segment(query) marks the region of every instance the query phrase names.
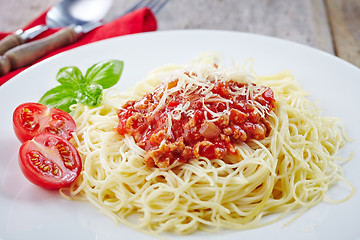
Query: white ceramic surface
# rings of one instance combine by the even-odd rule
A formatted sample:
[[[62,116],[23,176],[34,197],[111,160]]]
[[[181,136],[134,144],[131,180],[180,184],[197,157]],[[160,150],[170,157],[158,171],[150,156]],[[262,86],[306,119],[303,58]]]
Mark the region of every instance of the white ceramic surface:
[[[344,148],[341,154],[345,156],[353,150],[354,156],[352,161],[344,165],[345,176],[355,185],[357,192],[349,201],[337,205],[322,203],[311,209],[294,222],[287,226],[283,226],[290,218],[265,227],[243,231],[221,231],[215,234],[199,233],[184,237],[170,236],[169,239],[268,239],[340,239],[345,240],[360,239],[359,217],[360,213],[360,173],[360,131],[359,122],[360,112],[358,104],[360,104],[360,69],[340,59],[315,49],[283,40],[262,36],[236,32],[203,30],[189,30],[185,31],[167,31],[124,36],[91,44],[57,55],[31,67],[0,87],[0,239],[95,239],[99,240],[126,239],[153,239],[148,236],[123,226],[116,225],[113,221],[99,212],[96,208],[85,202],[76,202],[65,200],[55,191],[47,191],[34,186],[25,179],[19,169],[17,162],[17,154],[20,144],[12,130],[12,112],[20,103],[36,101],[48,90],[58,84],[55,79],[56,74],[61,67],[75,65],[84,71],[94,63],[108,59],[124,59],[125,66],[122,78],[116,87],[122,90],[126,90],[142,78],[153,68],[168,63],[184,64],[205,51],[218,51],[228,64],[233,60],[237,63],[243,63],[250,58],[255,59],[255,71],[262,75],[274,74],[284,69],[291,70],[303,87],[310,92],[311,99],[318,100],[324,115],[340,117],[343,121],[350,137],[355,140]],[[341,184],[332,190],[335,195],[348,191],[345,185]]]

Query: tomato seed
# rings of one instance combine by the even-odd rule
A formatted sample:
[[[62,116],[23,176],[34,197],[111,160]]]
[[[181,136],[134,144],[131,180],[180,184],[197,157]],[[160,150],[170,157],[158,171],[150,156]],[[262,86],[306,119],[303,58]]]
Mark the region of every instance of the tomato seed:
[[[71,167],[71,164],[68,162],[64,162],[65,166],[70,167]]]

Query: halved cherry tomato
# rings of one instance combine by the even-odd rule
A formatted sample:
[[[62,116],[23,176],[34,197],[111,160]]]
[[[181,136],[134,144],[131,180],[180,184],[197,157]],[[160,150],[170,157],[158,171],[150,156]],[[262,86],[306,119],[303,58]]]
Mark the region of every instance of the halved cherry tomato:
[[[16,108],[13,114],[13,124],[14,130],[18,138],[22,142],[24,142],[31,139],[38,134],[42,132],[47,132],[56,134],[68,140],[72,137],[71,133],[76,131],[76,125],[73,119],[69,114],[64,111],[54,108],[48,108],[47,106],[37,103],[24,103]]]
[[[50,133],[42,133],[22,144],[19,151],[19,164],[22,171],[26,178],[33,183],[38,186],[49,189],[57,189],[67,185],[74,181],[80,173],[82,166],[81,159],[77,150],[70,142],[57,135]]]

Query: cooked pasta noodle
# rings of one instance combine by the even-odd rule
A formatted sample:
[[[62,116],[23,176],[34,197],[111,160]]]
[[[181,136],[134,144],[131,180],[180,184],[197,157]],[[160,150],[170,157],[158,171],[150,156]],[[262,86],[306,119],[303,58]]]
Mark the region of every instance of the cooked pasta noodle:
[[[93,108],[79,104],[71,106],[72,114],[77,124],[77,130],[74,143],[82,157],[83,169],[77,180],[68,189],[61,189],[62,194],[74,199],[87,200],[117,221],[140,230],[156,233],[168,231],[180,234],[189,234],[197,230],[214,231],[221,229],[250,229],[274,222],[293,210],[300,209],[305,210],[324,200],[332,202],[341,202],[351,197],[352,191],[347,198],[337,201],[329,199],[327,192],[331,186],[340,181],[346,181],[338,161],[347,161],[336,156],[339,150],[345,143],[346,138],[341,128],[342,124],[339,119],[322,116],[316,104],[306,98],[307,94],[288,70],[275,75],[262,77],[241,66],[234,66],[228,69],[220,68],[229,78],[246,77],[258,84],[270,87],[274,91],[276,103],[268,118],[271,128],[269,135],[262,140],[252,140],[236,145],[239,155],[233,159],[226,161],[219,159],[211,160],[201,157],[184,164],[174,164],[166,169],[148,167],[144,163],[144,150],[137,145],[132,137],[128,135],[122,136],[114,130],[118,123],[117,111],[128,99],[139,99],[146,93],[150,92],[164,79],[176,76],[176,72],[191,67],[214,63],[214,58],[208,56],[186,66],[168,65],[159,68],[150,73],[148,77],[129,91],[121,93],[113,89],[105,92],[101,105]],[[128,220],[133,215],[137,215],[137,220]],[[266,218],[269,214],[276,218]]]

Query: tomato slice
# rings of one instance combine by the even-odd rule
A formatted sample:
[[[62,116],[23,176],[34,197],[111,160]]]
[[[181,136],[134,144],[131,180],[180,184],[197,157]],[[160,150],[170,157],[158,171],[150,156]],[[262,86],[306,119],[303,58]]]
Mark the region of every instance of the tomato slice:
[[[77,150],[70,142],[57,135],[50,133],[42,133],[22,144],[19,151],[19,162],[20,168],[27,179],[36,185],[48,189],[57,189],[67,185],[74,181],[80,173],[82,166],[81,159]]]
[[[38,134],[42,132],[47,132],[56,134],[68,140],[72,137],[71,133],[75,132],[76,125],[73,119],[69,114],[64,111],[54,108],[48,108],[47,106],[37,103],[24,103],[16,108],[13,114],[13,125],[16,135],[21,142],[24,142],[31,139]]]

